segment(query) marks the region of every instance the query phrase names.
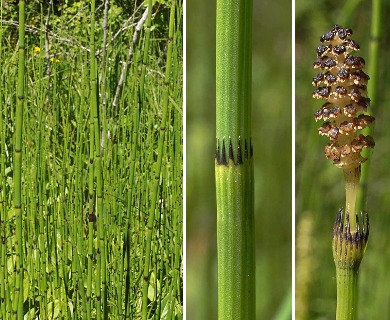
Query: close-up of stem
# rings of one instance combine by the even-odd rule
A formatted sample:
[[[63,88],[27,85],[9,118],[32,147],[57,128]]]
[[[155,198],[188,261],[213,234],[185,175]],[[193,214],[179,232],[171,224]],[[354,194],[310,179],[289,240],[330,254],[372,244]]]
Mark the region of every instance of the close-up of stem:
[[[369,221],[367,212],[356,212],[357,192],[359,187],[361,172],[361,164],[368,160],[360,154],[364,148],[373,148],[375,144],[373,139],[370,135],[358,134],[357,131],[373,124],[375,118],[366,114],[370,101],[367,95],[367,83],[370,77],[362,71],[365,65],[365,60],[351,53],[360,50],[360,46],[350,38],[352,34],[352,29],[345,29],[338,25],[334,25],[331,31],[324,34],[320,39],[322,43],[317,49],[317,59],[314,63],[314,67],[321,70],[313,79],[313,85],[319,87],[313,91],[313,97],[317,99],[326,99],[327,101],[314,115],[315,119],[325,121],[318,131],[321,135],[330,137],[330,141],[325,148],[325,155],[327,159],[332,160],[333,164],[343,170],[344,174],[346,201],[344,209],[339,209],[333,231],[333,255],[336,267],[337,293],[337,303],[336,320],[356,319],[358,308],[358,270],[367,244],[369,232]]]
[[[215,162],[217,209],[218,281],[218,318],[222,320],[237,319],[255,319],[255,262],[254,239],[254,190],[251,131],[251,84],[252,76],[251,72],[252,10],[252,1],[238,0],[217,0],[216,63],[216,146]]]
[[[291,163],[292,119],[291,97],[292,93],[292,73],[291,0],[268,1],[216,0],[216,6],[205,0],[187,1],[186,120],[187,157],[186,162],[186,231],[186,277],[187,281],[186,300],[187,319],[199,320],[208,319],[291,319],[293,286],[291,274],[292,258],[291,252],[292,228],[291,209],[292,167]],[[210,167],[210,154],[215,151],[215,165]]]

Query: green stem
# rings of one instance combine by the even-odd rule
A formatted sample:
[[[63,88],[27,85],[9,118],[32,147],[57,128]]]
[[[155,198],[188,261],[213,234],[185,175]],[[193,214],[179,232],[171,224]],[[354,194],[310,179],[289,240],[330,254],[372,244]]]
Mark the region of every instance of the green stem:
[[[91,140],[94,140],[94,172],[96,179],[96,212],[98,232],[98,237],[96,255],[97,263],[96,282],[97,318],[98,319],[106,318],[106,271],[105,226],[106,222],[103,201],[103,182],[101,158],[101,126],[100,124],[101,110],[99,110],[99,100],[97,63],[95,53],[95,0],[91,1],[91,15],[90,58],[90,68],[91,90],[90,102],[91,108],[91,129],[94,131],[90,133]]]
[[[6,166],[5,152],[6,148],[5,139],[5,130],[7,115],[7,108],[4,107],[2,94],[1,93],[0,102],[0,182],[0,221],[7,222],[6,215],[7,210],[6,203],[6,174],[5,170]],[[0,301],[3,301],[0,305],[0,318],[6,318],[6,269],[6,239],[5,226],[2,226],[0,230],[0,237],[1,241],[0,244]],[[3,61],[3,49],[2,45],[3,41],[3,8],[1,5],[0,10],[0,60]],[[2,75],[1,81],[4,81],[5,76]]]
[[[358,271],[350,268],[346,269],[340,268],[336,268],[337,295],[337,303],[336,320],[353,320],[357,318],[357,312],[358,290]]]
[[[252,47],[251,43],[252,33],[251,27],[252,15],[252,2],[243,0],[218,0],[217,5],[217,24],[216,47],[216,72],[217,132],[217,138],[230,137],[232,140],[233,146],[237,146],[238,138],[241,137],[241,140],[249,139],[251,131],[251,119],[250,115],[251,107],[251,53]]]
[[[346,203],[345,212],[349,214],[350,219],[349,224],[350,222],[350,229],[353,233],[356,229],[357,223],[355,218],[356,208],[356,199],[357,191],[359,186],[361,166],[350,169],[344,169],[345,188],[346,192]]]
[[[126,256],[127,268],[130,268],[131,264],[131,217],[132,211],[130,205],[132,201],[135,191],[133,186],[135,185],[134,181],[136,160],[138,155],[139,141],[138,143],[139,129],[141,106],[142,102],[141,102],[139,90],[134,90],[134,101],[138,101],[137,106],[133,111],[133,118],[134,120],[131,131],[131,140],[130,163],[130,168],[128,173],[129,185],[127,196],[128,198],[128,202],[126,226],[126,235],[125,239],[126,243]],[[126,275],[125,301],[129,301],[131,286],[131,272],[128,271]],[[129,302],[126,306],[125,310],[126,320],[128,317],[131,313],[130,309],[131,305]],[[138,59],[138,54],[136,54],[135,59],[135,65],[137,65]]]
[[[18,73],[17,98],[16,115],[16,128],[14,168],[14,207],[16,219],[16,264],[15,268],[16,274],[16,280],[15,293],[13,301],[13,319],[21,319],[23,316],[23,281],[24,277],[23,256],[23,247],[22,224],[23,220],[22,203],[22,143],[23,121],[24,93],[25,61],[25,1],[21,0],[19,3],[19,50]]]
[[[217,229],[218,251],[218,285],[219,319],[254,319],[255,311],[254,264],[254,249],[253,242],[254,238],[253,217],[253,192],[251,180],[251,171],[252,159],[247,159],[244,165],[235,165],[232,160],[229,160],[229,166],[217,165],[216,170],[217,200]]]
[[[371,111],[375,110],[376,104],[377,103],[379,75],[379,47],[381,35],[381,30],[382,0],[372,0],[371,32],[369,50],[369,68],[368,73],[370,76],[370,80],[367,85],[367,89],[371,100]],[[362,211],[364,209],[367,196],[367,183],[369,172],[370,157],[371,149],[369,148],[365,148],[362,153],[363,158],[367,158],[366,162],[362,164],[361,177],[361,182],[357,198],[357,205],[358,211]],[[368,127],[363,130],[363,135],[372,135],[372,128]]]
[[[152,202],[149,219],[147,225],[146,237],[145,252],[145,261],[143,271],[143,277],[142,300],[142,319],[145,320],[148,318],[148,314],[147,310],[148,304],[149,270],[151,257],[150,253],[151,249],[151,241],[154,222],[155,210],[155,204],[152,200]],[[146,24],[145,33],[145,42],[143,55],[139,95],[140,104],[143,104],[145,96],[144,94],[146,67],[149,52],[149,46],[151,26],[151,21],[152,11],[153,5],[152,0],[148,0],[148,16]],[[157,194],[157,189],[159,182],[160,170],[156,169],[154,178],[155,180],[153,186],[153,199],[155,194]],[[162,155],[162,151],[159,147],[158,156]],[[165,123],[161,125],[164,127]]]
[[[154,178],[151,195],[152,195],[149,219],[147,225],[145,251],[145,260],[143,274],[144,281],[142,294],[143,298],[142,305],[142,319],[147,320],[147,303],[150,272],[151,252],[151,246],[153,231],[155,220],[155,213],[158,201],[158,190],[160,185],[161,175],[161,169],[164,152],[165,133],[168,123],[170,124],[169,103],[169,95],[170,93],[169,86],[171,74],[171,66],[173,59],[172,55],[174,34],[176,1],[172,0],[170,10],[169,30],[167,56],[164,84],[164,90],[162,100],[162,115],[159,135],[158,140],[158,156],[155,165]],[[151,0],[149,4],[150,11],[152,9]]]
[[[337,292],[337,303],[336,320],[353,320],[357,318],[358,285],[358,270],[366,248],[369,234],[369,222],[367,213],[359,215],[351,214],[356,220],[356,227],[355,231],[351,231],[350,226],[350,215],[347,211],[344,218],[342,208],[337,215],[333,230],[333,242],[332,246],[334,259],[336,268]],[[361,222],[358,221],[359,216],[361,217]]]
[[[217,130],[216,173],[217,213],[218,271],[218,301],[219,319],[255,319],[255,282],[253,190],[253,170],[251,136],[251,40],[252,2],[243,0],[217,0],[217,59],[216,63],[217,71],[216,81],[217,105]]]
[[[145,41],[143,53],[143,61],[141,73],[140,86],[140,93],[143,100],[144,97],[144,86],[145,82],[146,68],[147,62],[149,58],[149,45],[150,41],[151,23],[152,12],[153,4],[152,0],[148,0],[148,15],[146,23],[145,34]]]

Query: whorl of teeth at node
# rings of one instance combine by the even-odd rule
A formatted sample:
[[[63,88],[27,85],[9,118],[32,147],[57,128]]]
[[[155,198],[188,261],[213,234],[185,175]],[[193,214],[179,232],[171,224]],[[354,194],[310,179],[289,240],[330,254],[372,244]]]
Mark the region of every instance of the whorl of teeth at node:
[[[321,44],[317,49],[317,59],[314,63],[314,68],[320,70],[313,79],[312,84],[318,88],[313,91],[313,97],[317,99],[326,99],[327,101],[314,115],[316,121],[323,120],[323,124],[318,130],[319,134],[330,137],[330,141],[325,148],[325,156],[332,161],[337,167],[350,168],[356,167],[366,160],[361,155],[362,149],[367,147],[372,148],[375,144],[373,138],[356,132],[374,123],[374,117],[365,114],[371,101],[367,96],[367,84],[369,77],[363,70],[365,63],[364,59],[351,53],[358,51],[361,47],[349,37],[353,34],[351,29],[345,29],[335,24],[332,29],[320,38]]]

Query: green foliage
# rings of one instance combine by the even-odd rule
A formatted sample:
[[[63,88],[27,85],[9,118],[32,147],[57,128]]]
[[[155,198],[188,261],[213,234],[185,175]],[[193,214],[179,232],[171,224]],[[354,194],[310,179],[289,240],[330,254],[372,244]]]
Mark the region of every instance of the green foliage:
[[[39,43],[39,32],[43,30],[45,26],[45,18],[50,10],[51,16],[49,28],[55,38],[63,37],[67,42],[60,40],[64,52],[68,52],[68,48],[69,40],[73,45],[80,44],[86,46],[89,39],[88,34],[89,28],[84,27],[90,23],[89,18],[89,11],[90,1],[81,0],[77,1],[54,1],[50,8],[48,0],[26,1],[26,24],[29,31],[28,37],[32,37]],[[110,2],[108,17],[110,22],[109,29],[109,33],[111,37],[119,30],[123,27],[123,31],[133,28],[132,24],[145,8],[141,6],[144,1],[128,1],[114,0]],[[5,2],[2,18],[3,22],[3,41],[14,38],[17,34],[18,4],[10,0]],[[167,34],[168,26],[170,1],[154,1],[154,9],[156,13],[153,25],[154,33],[156,38],[162,38]],[[98,1],[96,5],[96,20],[102,22],[104,6],[103,1]],[[101,45],[103,29],[102,23],[97,23],[95,27],[96,33],[97,46]],[[132,34],[128,32],[121,32],[121,39],[126,45],[131,39]]]
[[[98,62],[98,111],[101,145],[93,145],[101,157],[104,186],[102,199],[105,218],[97,211],[97,181],[89,188],[90,153],[91,139],[94,135],[90,128],[91,96],[90,55],[89,51],[90,9],[86,1],[55,2],[55,9],[49,23],[49,49],[46,57],[44,27],[47,11],[35,9],[37,30],[28,25],[26,29],[26,95],[23,122],[22,168],[23,248],[25,254],[24,265],[24,319],[50,319],[61,318],[87,319],[87,309],[91,318],[122,319],[140,319],[142,295],[142,275],[145,262],[145,236],[151,205],[149,185],[154,180],[153,169],[158,151],[155,139],[161,126],[161,102],[169,89],[168,117],[162,149],[163,159],[155,216],[156,220],[152,227],[150,275],[149,286],[154,292],[149,297],[148,313],[156,319],[182,318],[183,276],[180,270],[182,258],[182,131],[182,20],[176,19],[170,82],[165,87],[164,77],[167,61],[163,51],[168,39],[168,16],[158,17],[162,11],[153,11],[161,25],[152,32],[149,59],[146,64],[145,96],[139,97],[139,82],[142,66],[140,58],[143,54],[144,27],[140,34],[139,46],[135,46],[117,106],[112,105],[135,25],[143,14],[143,10],[132,11],[128,25],[123,14],[123,8],[113,3],[109,10],[108,37],[106,56],[101,55],[103,7],[98,8],[96,18],[96,46]],[[10,319],[15,277],[15,211],[12,207],[13,184],[13,156],[14,146],[17,60],[12,28],[3,21],[0,55],[0,132],[0,302],[0,319]],[[101,283],[98,276],[100,256],[105,262],[106,284]],[[107,302],[107,315],[101,314],[99,307],[104,298]],[[105,284],[107,289],[106,297],[99,297]],[[33,21],[32,10],[28,15],[28,24]],[[104,229],[104,238],[99,237],[101,225]],[[178,12],[183,4],[178,3]],[[31,1],[28,9],[33,10]]]

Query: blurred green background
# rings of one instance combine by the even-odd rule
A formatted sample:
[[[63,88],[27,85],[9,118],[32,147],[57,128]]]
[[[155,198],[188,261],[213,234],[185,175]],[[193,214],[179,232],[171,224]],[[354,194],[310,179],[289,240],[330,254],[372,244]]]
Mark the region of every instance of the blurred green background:
[[[253,42],[253,76],[252,133],[254,149],[255,173],[256,266],[256,306],[258,319],[284,319],[276,315],[291,301],[291,221],[291,189],[292,181],[291,146],[292,142],[291,131],[292,98],[291,47],[291,0],[278,1],[254,1]],[[187,133],[186,220],[187,226],[186,285],[187,319],[217,319],[217,264],[216,241],[216,209],[214,175],[215,131],[215,15],[216,1],[190,0],[187,4],[187,27],[186,66],[187,78],[186,91]]]
[[[296,320],[335,319],[336,295],[335,268],[332,255],[331,242],[334,219],[339,208],[344,207],[345,195],[342,170],[336,168],[324,155],[324,148],[329,139],[317,135],[317,129],[323,121],[315,122],[313,114],[325,101],[316,100],[311,98],[313,88],[311,84],[313,76],[318,72],[313,67],[320,36],[331,29],[335,23],[353,30],[353,39],[362,47],[358,55],[366,60],[366,73],[373,77],[369,72],[370,66],[369,48],[371,21],[371,1],[311,1],[297,0],[296,5],[296,59],[295,63],[296,69],[295,147],[296,155]],[[376,144],[371,157],[366,208],[370,216],[371,231],[367,250],[360,268],[359,299],[359,319],[390,319],[390,245],[390,217],[389,213],[390,197],[390,178],[387,171],[390,161],[389,125],[390,121],[389,94],[390,69],[389,65],[390,43],[387,38],[390,33],[390,1],[382,1],[382,21],[379,57],[379,83],[377,100],[369,109],[376,118],[376,122],[373,134]],[[369,83],[367,92],[371,98]]]

